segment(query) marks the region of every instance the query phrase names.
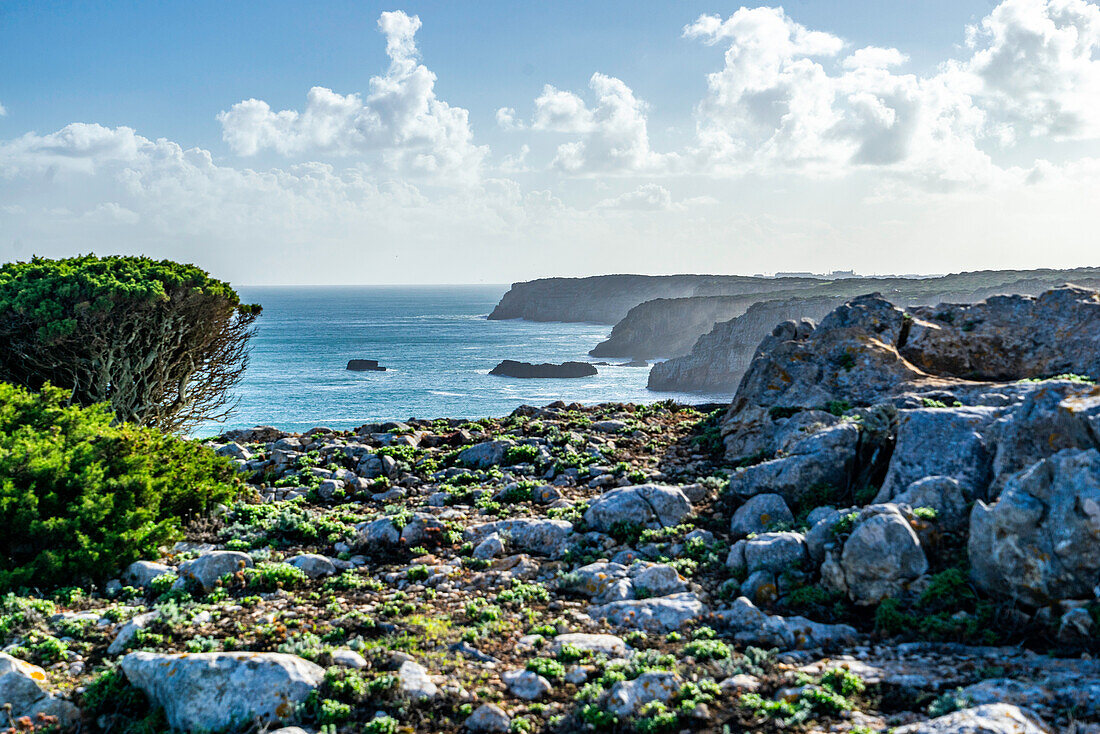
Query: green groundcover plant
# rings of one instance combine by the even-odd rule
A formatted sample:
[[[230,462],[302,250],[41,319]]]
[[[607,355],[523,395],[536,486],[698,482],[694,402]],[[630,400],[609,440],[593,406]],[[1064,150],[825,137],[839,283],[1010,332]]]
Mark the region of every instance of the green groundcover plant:
[[[47,385],[38,393],[0,382],[0,592],[23,587],[44,589],[105,580],[133,561],[156,554],[157,546],[178,539],[183,522],[239,495],[242,487],[230,463],[203,446],[153,429],[115,423],[107,405],[84,407],[68,405],[69,392]]]

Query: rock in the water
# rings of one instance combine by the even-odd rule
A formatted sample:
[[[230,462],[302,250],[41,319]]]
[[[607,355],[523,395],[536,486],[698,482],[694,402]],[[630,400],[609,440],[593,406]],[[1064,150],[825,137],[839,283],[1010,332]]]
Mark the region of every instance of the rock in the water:
[[[552,688],[550,682],[536,673],[526,670],[513,670],[502,673],[501,678],[512,694],[526,700],[534,700],[550,692]]]
[[[900,727],[893,730],[893,734],[1051,734],[1040,718],[1030,711],[1006,704],[987,704],[962,710],[924,722]]]
[[[34,722],[38,714],[57,717],[62,727],[67,728],[79,721],[80,711],[74,704],[48,692],[44,687],[47,682],[47,676],[43,669],[0,651],[0,704],[10,704],[11,708],[7,713],[13,718],[28,717]]]
[[[973,579],[980,588],[990,594],[1011,596],[1032,605],[1044,605],[1053,601],[1091,597],[1100,574],[1100,450],[1062,450],[1010,478],[998,500],[990,506],[978,501],[971,513],[969,555]]]
[[[509,360],[503,360],[488,374],[518,378],[576,378],[589,377],[598,374],[597,368],[589,363],[568,361],[561,364],[534,364]]]
[[[595,619],[606,618],[611,625],[634,628],[656,632],[667,632],[679,629],[705,613],[706,608],[693,593],[680,593],[664,597],[640,600],[617,601],[590,609],[590,615]]]
[[[885,504],[872,506],[864,510],[843,547],[841,563],[849,596],[856,604],[869,605],[901,593],[905,584],[916,579],[928,570],[928,562],[917,535],[896,505]]]
[[[677,673],[665,671],[649,671],[630,681],[619,681],[612,688],[608,696],[607,707],[612,713],[619,715],[629,715],[634,713],[644,705],[652,701],[667,702],[678,692],[682,684],[682,679]]]
[[[487,703],[480,706],[465,720],[465,726],[469,731],[502,734],[510,731],[511,725],[511,717],[502,709],[494,704]]]
[[[585,514],[585,522],[594,529],[606,532],[618,523],[635,523],[651,528],[675,526],[691,512],[691,503],[678,487],[651,484],[614,488],[601,495],[592,502]]]
[[[253,561],[248,554],[237,551],[212,551],[179,565],[179,577],[185,581],[197,583],[205,591],[209,591],[216,587],[218,581],[224,576],[253,566]]]
[[[347,364],[346,370],[353,371],[386,371],[387,367],[380,366],[377,360],[369,359],[351,359]]]
[[[738,538],[751,534],[766,532],[778,524],[785,524],[789,526],[794,523],[794,517],[782,496],[778,494],[766,493],[753,496],[734,512],[731,524],[731,533]]]
[[[134,651],[121,660],[121,667],[128,680],[164,709],[169,724],[175,729],[186,731],[222,730],[246,722],[274,723],[293,716],[296,708],[323,681],[324,668],[295,656],[276,653],[208,653],[173,655]]]

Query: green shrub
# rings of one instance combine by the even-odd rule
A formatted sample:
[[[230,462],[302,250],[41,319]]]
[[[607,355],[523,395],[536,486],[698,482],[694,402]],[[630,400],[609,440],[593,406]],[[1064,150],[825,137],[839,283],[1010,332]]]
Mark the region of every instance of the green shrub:
[[[550,680],[557,680],[563,678],[566,673],[565,666],[557,660],[549,658],[530,658],[526,664],[526,669],[546,678]]]
[[[0,380],[37,389],[48,383],[64,388],[73,403],[86,406],[107,402],[120,420],[172,431],[226,416],[233,404],[228,392],[243,376],[252,324],[261,311],[260,306],[241,304],[237,293],[226,283],[212,278],[196,266],[139,257],[98,257],[88,255],[58,260],[39,258],[0,266],[0,345]]]
[[[149,429],[124,424],[112,425],[112,414],[106,406],[70,407],[68,392],[46,385],[40,394],[0,382],[0,528],[0,590],[31,586],[49,588],[107,579],[131,562],[157,554],[157,548],[180,537],[181,519],[204,513],[220,502],[230,502],[242,489],[231,464],[202,446]]]
[[[506,465],[511,465],[527,463],[534,463],[539,455],[539,450],[536,445],[522,444],[515,446],[509,447],[505,453],[503,463]]]
[[[251,568],[245,569],[244,574],[249,589],[254,591],[271,592],[280,589],[291,589],[299,587],[307,583],[308,578],[302,570],[292,565],[285,563],[262,562]]]

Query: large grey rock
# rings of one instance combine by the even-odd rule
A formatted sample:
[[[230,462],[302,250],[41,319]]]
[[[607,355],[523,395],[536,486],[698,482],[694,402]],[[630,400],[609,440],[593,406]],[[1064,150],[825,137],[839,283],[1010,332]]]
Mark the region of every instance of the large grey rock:
[[[741,497],[750,497],[760,494],[779,494],[786,502],[793,503],[807,500],[824,486],[842,489],[847,486],[854,464],[861,431],[859,424],[844,421],[798,440],[790,445],[788,455],[736,470],[731,476],[729,482],[730,492]]]
[[[912,483],[907,489],[892,499],[897,504],[905,504],[912,508],[929,507],[937,511],[936,526],[947,531],[958,531],[966,528],[969,519],[968,510],[970,503],[967,494],[956,478],[947,476],[929,476]]]
[[[486,469],[501,464],[508,449],[516,445],[513,441],[503,440],[494,440],[476,444],[465,449],[459,453],[457,459],[460,464],[468,467]]]
[[[1013,597],[1029,604],[1040,605],[1063,599],[1089,598],[1100,577],[1100,451],[1068,449],[1054,455],[1009,478],[997,502],[991,506],[979,501],[972,510],[968,548],[973,580],[987,593]]]
[[[957,480],[966,498],[983,497],[992,478],[992,455],[986,435],[990,426],[1002,409],[984,407],[958,407],[954,408],[929,408],[899,412],[897,441],[883,485],[875,500],[880,503],[891,501],[915,482],[933,475],[949,476]]]
[[[465,727],[472,732],[479,732],[501,734],[509,732],[511,728],[511,717],[502,709],[494,704],[486,703],[477,708],[464,722]]]
[[[429,676],[426,668],[415,661],[405,660],[399,667],[397,673],[401,692],[412,699],[427,700],[434,699],[439,693],[438,688]]]
[[[171,572],[171,568],[164,564],[147,561],[137,561],[129,565],[122,575],[122,580],[125,584],[138,588],[145,588],[157,577]]]
[[[630,649],[622,638],[614,635],[606,634],[576,633],[567,633],[555,636],[551,645],[551,653],[555,655],[566,645],[597,654],[604,654],[611,658],[624,657],[629,653]]]
[[[1097,447],[1097,438],[1100,434],[1100,392],[1093,386],[1060,381],[1030,385],[1021,402],[996,421],[990,429],[991,441],[995,448],[993,460],[993,482],[987,497],[981,498],[991,501],[999,495],[1007,481],[1015,474],[1064,449],[1088,449]]]
[[[630,681],[620,681],[615,683],[608,695],[607,708],[614,714],[623,716],[635,713],[644,705],[653,701],[668,702],[679,690],[684,680],[676,673],[668,671],[649,671]]]
[[[910,309],[913,317],[902,353],[907,360],[930,374],[951,375],[976,380],[1007,381],[1030,377],[1043,377],[1066,373],[1076,373],[1097,377],[1100,372],[1100,302],[1095,291],[1073,286],[1050,289],[1038,297],[1017,295],[994,296],[975,304],[945,304]]]
[[[906,584],[928,571],[928,562],[916,533],[897,506],[887,504],[872,506],[864,510],[843,547],[841,563],[849,596],[856,604],[865,605],[874,604],[886,598],[896,596],[902,592]]]
[[[691,513],[692,506],[685,494],[677,487],[653,484],[619,487],[608,491],[591,502],[585,514],[585,522],[591,527],[606,533],[617,523],[637,523],[649,528],[675,526]]]
[[[409,548],[420,546],[430,546],[439,544],[442,540],[443,534],[446,530],[446,525],[442,520],[433,515],[426,513],[414,513],[413,518],[401,529],[400,542],[404,547]]]
[[[235,573],[245,568],[250,568],[254,565],[251,557],[246,553],[235,551],[212,551],[202,555],[195,559],[185,562],[179,566],[179,577],[185,581],[197,583],[205,591],[209,591],[216,587],[218,581],[225,575]]]
[[[735,511],[731,523],[731,532],[733,536],[739,538],[750,534],[766,532],[778,524],[793,525],[794,517],[783,497],[779,494],[765,493],[750,497],[746,502]]]
[[[476,545],[493,534],[500,536],[511,549],[552,557],[560,555],[565,549],[573,532],[573,526],[569,521],[534,518],[518,518],[493,522],[469,527],[464,533],[464,538]]]
[[[80,711],[74,704],[48,692],[45,687],[48,680],[45,671],[41,668],[4,653],[0,653],[0,705],[6,704],[12,706],[8,712],[13,720],[26,716],[34,721],[38,714],[57,716],[62,727],[67,728],[77,723],[80,717]]]
[[[784,617],[777,615],[770,615],[760,609],[748,599],[742,596],[734,600],[730,607],[715,611],[712,616],[714,623],[732,632],[735,640],[742,644],[769,647],[778,647],[782,649],[813,648],[829,645],[851,645],[857,638],[857,631],[849,625],[833,625],[818,623],[802,617]]]
[[[745,541],[738,541],[744,543],[744,555],[746,568],[749,572],[766,571],[776,575],[798,568],[807,558],[806,545],[802,535],[792,532],[775,532],[761,534]]]
[[[361,549],[372,550],[395,546],[400,542],[400,532],[390,517],[383,517],[369,522],[361,523],[357,528],[356,547]]]
[[[632,578],[635,596],[661,597],[685,591],[687,587],[687,581],[672,566],[665,564],[656,564],[646,568]]]
[[[706,608],[693,593],[680,593],[664,597],[639,600],[629,600],[612,602],[608,604],[591,608],[588,614],[597,619],[605,618],[612,625],[639,629],[656,632],[667,632],[679,629],[706,612]]]
[[[324,668],[295,656],[275,653],[207,653],[176,655],[134,652],[121,659],[121,667],[128,680],[164,709],[169,725],[183,731],[221,730],[255,720],[268,724],[291,718],[296,709],[323,680]]]
[[[550,692],[553,688],[548,680],[534,672],[526,670],[510,670],[501,674],[501,679],[513,695],[526,700],[534,700]]]
[[[317,554],[301,554],[288,559],[286,562],[302,571],[306,576],[312,579],[316,579],[335,574],[337,570],[331,559],[325,556]]]
[[[618,581],[627,578],[628,569],[625,565],[611,562],[601,561],[585,565],[570,573],[568,578],[570,591],[582,593],[592,597],[601,597]]]
[[[925,722],[903,726],[893,730],[893,734],[1050,734],[1050,731],[1038,717],[1030,711],[1006,704],[987,704],[957,711]]]

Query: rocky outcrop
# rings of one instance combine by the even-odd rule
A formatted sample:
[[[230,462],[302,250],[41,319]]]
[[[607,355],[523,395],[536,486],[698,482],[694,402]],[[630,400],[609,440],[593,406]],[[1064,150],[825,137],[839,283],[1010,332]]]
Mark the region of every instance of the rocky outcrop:
[[[80,713],[75,705],[46,690],[47,676],[43,669],[7,654],[0,652],[0,705],[8,707],[6,714],[15,720],[25,716],[33,722],[40,716],[56,717],[61,727],[67,729],[79,721]]]
[[[904,306],[941,303],[960,304],[990,299],[989,304],[935,306],[909,309],[915,315],[922,314],[928,324],[916,325],[909,344],[917,345],[927,341],[943,341],[963,334],[971,352],[996,352],[1005,334],[1012,333],[1006,305],[997,302],[997,293],[1013,293],[1021,325],[1024,330],[1056,312],[1060,305],[1054,301],[1037,302],[1024,296],[1037,295],[1068,281],[1100,288],[1100,271],[1091,267],[1064,271],[986,271],[923,279],[853,279],[824,283],[787,294],[774,293],[736,318],[716,324],[709,333],[701,332],[690,353],[653,366],[648,387],[660,391],[733,392],[752,359],[756,347],[777,323],[786,320],[819,319],[846,299],[877,289],[894,304]],[[631,319],[630,333],[644,334],[655,329],[640,318]],[[1056,357],[1044,374],[1058,374]],[[935,351],[946,357],[950,349],[944,342]],[[998,313],[999,322],[986,321],[986,312]],[[936,329],[946,323],[964,327],[960,330]],[[951,374],[967,376],[967,365],[962,365]],[[1011,345],[1008,353],[1000,358],[1011,369]],[[981,346],[969,341],[972,334],[985,345]],[[995,367],[995,361],[985,356],[987,367]],[[967,351],[957,340],[955,352]],[[671,333],[675,330],[659,325],[659,331]],[[1019,344],[1020,349],[1026,352],[1027,344]],[[690,303],[681,308],[690,311]],[[690,326],[685,320],[683,332]],[[995,371],[988,374],[997,380]]]
[[[919,596],[938,550],[938,532],[969,533],[967,551],[973,582],[984,594],[1011,598],[1031,608],[1048,606],[1059,615],[1092,596],[1100,570],[1100,388],[1079,375],[1045,380],[1053,372],[1095,376],[1100,370],[1100,292],[1067,285],[1034,298],[998,297],[970,306],[936,306],[903,310],[878,295],[857,297],[827,315],[820,324],[784,322],[761,344],[723,423],[728,458],[748,464],[730,477],[731,494],[743,501],[759,495],[778,494],[789,507],[814,507],[823,495],[857,505],[875,495],[874,504],[823,517],[806,535],[806,547],[824,587],[845,593],[854,604],[873,605],[887,599]],[[730,558],[731,569],[753,574],[760,570],[735,553]],[[1063,623],[1071,636],[1090,624]],[[746,503],[739,517],[750,517],[757,512]],[[783,533],[763,533],[750,543]],[[779,567],[763,568],[773,579]],[[747,581],[741,593],[758,589]]]
[[[488,374],[518,378],[579,378],[593,376],[599,373],[596,367],[588,363],[571,361],[560,364],[552,364],[548,363],[534,364],[509,360],[503,360]]]

